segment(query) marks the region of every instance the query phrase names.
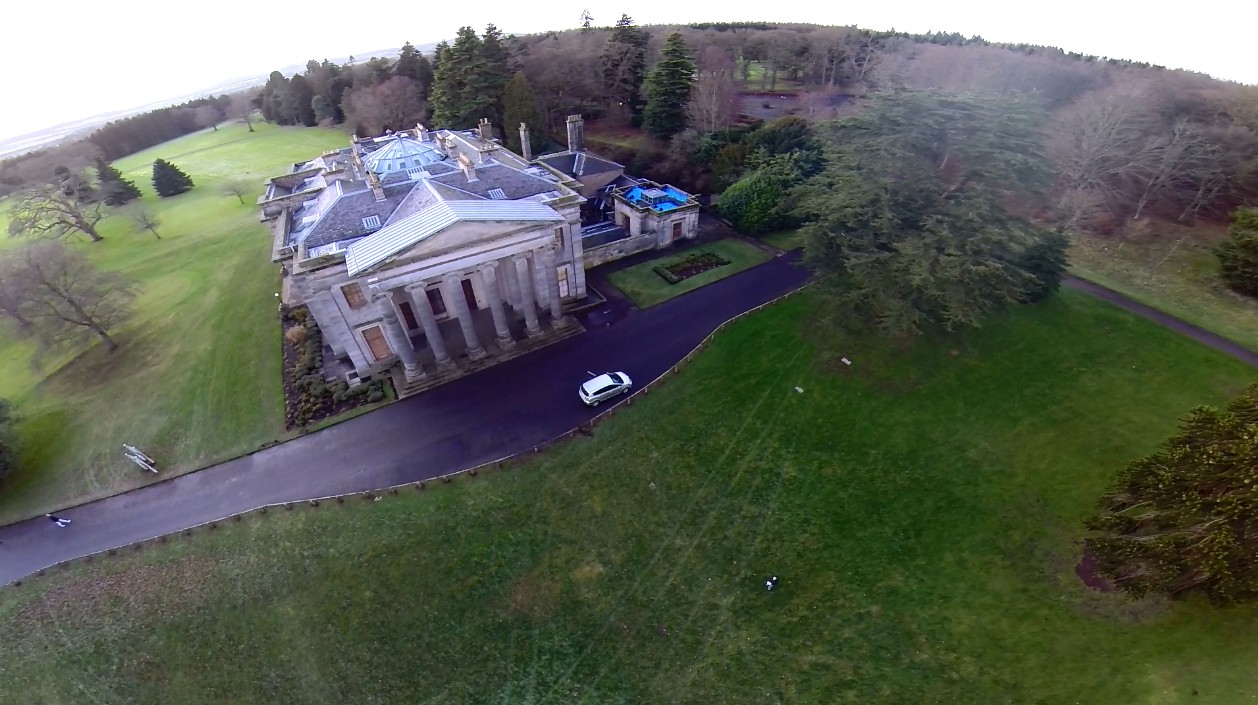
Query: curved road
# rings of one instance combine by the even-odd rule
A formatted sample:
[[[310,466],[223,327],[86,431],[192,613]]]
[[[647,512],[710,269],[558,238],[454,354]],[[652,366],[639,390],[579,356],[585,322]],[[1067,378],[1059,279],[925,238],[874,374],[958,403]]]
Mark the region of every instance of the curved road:
[[[318,432],[228,462],[58,513],[75,521],[69,528],[57,529],[43,517],[0,527],[0,586],[56,563],[170,533],[265,505],[369,490],[429,479],[521,452],[571,430],[596,415],[577,401],[576,389],[589,371],[623,370],[642,384],[664,373],[724,321],[803,285],[809,277],[794,252],[649,309],[624,313],[606,310],[590,315],[585,333]],[[1088,281],[1067,277],[1063,285],[1091,294],[1258,367],[1258,353]]]
[[[590,316],[584,333],[320,431],[243,457],[126,493],[58,512],[74,522],[61,530],[42,517],[0,527],[0,586],[59,562],[167,534],[264,505],[369,490],[429,479],[524,451],[579,426],[598,412],[579,403],[576,390],[588,371],[623,370],[643,384],[666,372],[724,321],[801,286],[808,280],[807,270],[797,265],[798,255],[783,255],[756,267],[644,311],[629,310],[618,321],[599,313]]]

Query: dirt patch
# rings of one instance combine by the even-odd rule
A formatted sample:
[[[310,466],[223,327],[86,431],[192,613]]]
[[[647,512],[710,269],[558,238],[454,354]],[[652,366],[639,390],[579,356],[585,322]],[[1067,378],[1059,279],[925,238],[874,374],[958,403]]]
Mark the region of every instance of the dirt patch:
[[[1091,589],[1104,593],[1111,593],[1115,589],[1111,583],[1096,572],[1096,558],[1086,551],[1075,567],[1075,573],[1085,585]]]
[[[220,573],[217,561],[205,558],[185,558],[170,563],[137,566],[102,575],[103,571],[93,571],[52,587],[15,611],[6,622],[6,628],[19,632],[39,631],[54,626],[58,628],[98,623],[126,615],[128,621],[140,622],[150,617],[167,619],[199,609],[215,591],[205,588]]]

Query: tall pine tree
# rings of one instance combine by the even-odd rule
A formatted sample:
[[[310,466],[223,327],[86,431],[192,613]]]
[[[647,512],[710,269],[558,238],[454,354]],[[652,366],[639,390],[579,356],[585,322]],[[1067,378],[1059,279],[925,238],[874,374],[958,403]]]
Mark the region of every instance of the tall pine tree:
[[[694,78],[695,66],[689,55],[682,35],[677,31],[667,37],[661,60],[655,65],[646,80],[646,103],[643,115],[643,126],[651,135],[665,140],[684,129],[687,123],[686,108]]]
[[[646,72],[646,51],[648,38],[646,33],[634,24],[632,19],[626,13],[616,22],[609,40],[600,58],[600,65],[609,111],[631,116],[635,122],[641,117],[642,106],[641,91]]]
[[[491,23],[487,27],[482,38],[481,51],[482,69],[479,77],[480,91],[492,101],[489,107],[490,114],[476,117],[490,117],[495,124],[504,127],[503,96],[505,88],[512,75],[510,55],[506,45],[506,39],[498,28]]]
[[[98,158],[96,164],[98,180],[98,188],[102,201],[108,206],[120,206],[141,197],[141,193],[136,185],[131,181],[123,178],[120,172],[109,164],[102,158]]]
[[[449,129],[466,129],[474,127],[481,117],[488,117],[494,102],[494,96],[486,95],[483,82],[484,64],[482,53],[482,41],[471,27],[459,28],[454,44],[440,52],[439,62],[435,71],[431,99],[434,123],[439,127]]]
[[[414,46],[408,41],[403,46],[400,51],[398,60],[393,68],[394,75],[409,78],[413,80],[419,80],[419,60],[422,56]]]
[[[152,179],[155,190],[160,197],[167,197],[177,195],[187,191],[195,185],[189,176],[171,163],[159,158],[154,162]]]
[[[1086,521],[1095,534],[1084,543],[1097,562],[1098,572],[1135,597],[1154,591],[1176,597],[1199,593],[1220,604],[1258,600],[1258,385],[1252,385],[1224,410],[1202,407],[1193,410],[1181,424],[1179,433],[1165,442],[1159,451],[1124,467],[1101,501],[1101,513]]]
[[[522,148],[518,128],[522,122],[530,128],[530,147],[533,154],[539,154],[545,146],[546,138],[542,115],[537,107],[535,97],[523,71],[517,71],[506,85],[503,98],[504,118],[503,126],[508,147],[519,154]]]

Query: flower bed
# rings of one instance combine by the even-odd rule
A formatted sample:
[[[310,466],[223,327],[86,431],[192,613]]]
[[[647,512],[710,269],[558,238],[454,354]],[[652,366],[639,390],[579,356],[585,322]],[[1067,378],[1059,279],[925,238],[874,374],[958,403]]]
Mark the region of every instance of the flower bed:
[[[729,264],[729,260],[713,252],[700,252],[689,256],[679,262],[670,265],[654,267],[654,271],[670,284],[676,284],[688,278],[712,269]]]
[[[282,309],[284,388],[287,429],[305,427],[314,422],[340,414],[360,406],[382,400],[385,395],[382,382],[376,381],[351,389],[345,381],[326,382],[322,359],[323,341],[317,325],[305,306]]]

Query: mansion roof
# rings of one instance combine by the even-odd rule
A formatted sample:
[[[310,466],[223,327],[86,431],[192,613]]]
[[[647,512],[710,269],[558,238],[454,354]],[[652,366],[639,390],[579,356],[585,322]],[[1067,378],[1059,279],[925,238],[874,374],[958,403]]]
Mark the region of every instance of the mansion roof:
[[[481,139],[477,132],[417,129],[365,140],[356,139],[350,149],[330,152],[309,161],[293,164],[288,174],[273,178],[264,201],[276,208],[289,203],[280,217],[289,219],[279,245],[295,253],[304,248],[309,258],[353,251],[359,267],[371,267],[376,248],[391,249],[383,244],[424,236],[429,223],[457,218],[474,220],[486,213],[519,215],[522,221],[561,219],[557,212],[543,204],[577,194],[549,170],[530,164],[493,141]],[[485,205],[479,210],[458,205],[465,202]],[[404,224],[410,218],[418,218],[424,222]],[[501,204],[518,204],[518,209],[504,208]],[[457,204],[448,208],[436,208],[441,204]]]

